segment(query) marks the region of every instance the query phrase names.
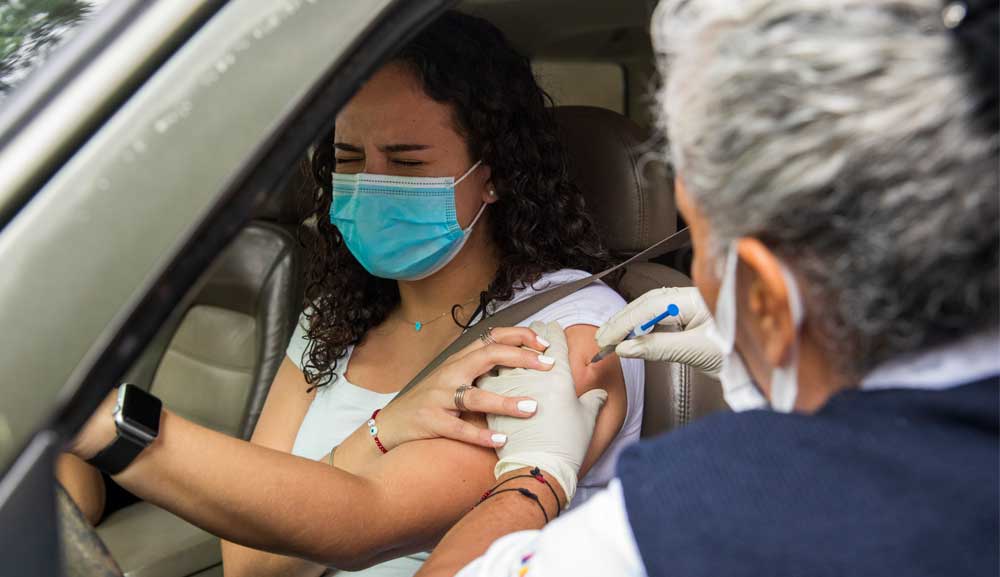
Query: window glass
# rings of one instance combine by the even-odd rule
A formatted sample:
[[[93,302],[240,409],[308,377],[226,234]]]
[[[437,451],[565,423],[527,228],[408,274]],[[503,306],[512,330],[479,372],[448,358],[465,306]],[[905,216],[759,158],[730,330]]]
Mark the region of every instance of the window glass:
[[[0,102],[7,98],[20,84],[47,61],[53,52],[62,46],[79,31],[108,0],[7,0],[0,3]]]
[[[532,65],[538,82],[553,98],[556,105],[585,105],[605,108],[626,115],[625,82],[624,69],[619,64],[607,62],[551,61],[537,60]]]
[[[0,451],[0,470],[4,469],[33,434],[52,419],[59,402],[67,399],[100,356],[145,294],[160,300],[169,285],[157,282],[172,259],[228,197],[233,181],[258,163],[261,150],[270,149],[283,126],[308,101],[331,71],[350,79],[353,71],[340,72],[347,53],[386,9],[392,0],[273,0],[230,0],[174,48],[173,42],[192,25],[199,2],[175,0],[148,1],[92,65],[95,70],[123,66],[125,75],[133,75],[150,55],[174,50],[139,87],[117,93],[123,101],[47,179],[9,224],[0,228],[0,262],[15,272],[0,279]],[[45,44],[48,55],[91,23],[100,7],[88,1],[89,10],[77,10],[79,2],[0,0],[1,20],[18,13],[24,24],[6,29],[5,76],[24,77],[49,65],[29,53]],[[37,141],[63,141],[60,125],[72,112],[46,106],[26,125]],[[217,292],[232,311],[243,311],[245,295],[228,284]],[[246,317],[226,318],[254,346],[251,314]],[[119,85],[96,84],[88,94],[103,103]],[[200,409],[211,415],[219,395],[194,387],[206,402]],[[241,420],[227,413],[214,421],[235,433]],[[257,249],[238,269],[252,271],[262,257]],[[220,326],[217,318],[202,316],[199,326]],[[7,83],[15,94],[31,79]],[[122,6],[106,2],[105,17]],[[80,115],[88,114],[89,101],[77,104]],[[118,353],[136,345],[129,335]],[[224,366],[250,367],[238,354],[239,362]],[[9,31],[26,29],[16,41]],[[199,328],[197,348],[206,348]],[[219,381],[231,391],[232,377]],[[222,345],[235,346],[228,332]],[[75,8],[68,13],[44,7]],[[245,407],[239,399],[225,405]],[[287,47],[301,44],[291,55]],[[74,49],[74,39],[62,49]]]

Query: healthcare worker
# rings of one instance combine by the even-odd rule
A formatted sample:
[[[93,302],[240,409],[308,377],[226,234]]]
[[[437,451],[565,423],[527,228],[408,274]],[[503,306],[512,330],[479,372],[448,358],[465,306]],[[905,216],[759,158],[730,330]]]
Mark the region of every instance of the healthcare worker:
[[[625,450],[612,485],[580,508],[555,519],[564,501],[560,485],[586,446],[588,431],[566,416],[543,410],[554,401],[539,397],[540,411],[529,420],[490,419],[510,436],[501,451],[500,483],[446,535],[419,575],[551,577],[569,575],[759,576],[996,575],[998,564],[998,423],[1000,352],[998,329],[998,200],[997,1],[912,0],[662,0],[651,27],[665,78],[658,100],[677,174],[676,200],[693,233],[693,277],[704,302],[693,289],[660,289],[635,301],[596,334],[600,345],[618,343],[636,323],[676,304],[680,333],[655,334],[618,344],[619,355],[687,362],[718,374],[734,413],[718,414]],[[528,395],[571,396],[566,373],[511,370],[480,380],[481,388]]]

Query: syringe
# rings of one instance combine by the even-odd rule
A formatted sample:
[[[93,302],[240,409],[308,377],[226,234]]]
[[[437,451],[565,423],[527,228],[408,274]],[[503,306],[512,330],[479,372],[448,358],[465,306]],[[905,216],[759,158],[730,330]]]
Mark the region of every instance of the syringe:
[[[628,340],[651,333],[654,329],[657,323],[670,316],[675,316],[679,314],[679,308],[674,304],[670,304],[664,312],[658,315],[649,321],[636,326],[623,340]],[[609,355],[614,352],[617,345],[610,345],[602,348],[591,360],[590,364],[598,362]]]

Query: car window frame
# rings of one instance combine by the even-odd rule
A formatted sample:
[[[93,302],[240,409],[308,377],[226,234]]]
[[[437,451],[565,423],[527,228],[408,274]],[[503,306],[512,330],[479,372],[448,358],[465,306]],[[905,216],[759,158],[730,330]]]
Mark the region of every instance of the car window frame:
[[[64,45],[55,50],[50,61],[30,74],[5,101],[0,114],[0,172],[8,177],[0,189],[0,227],[5,226],[49,177],[80,149],[94,132],[119,109],[152,74],[210,18],[225,4],[227,0],[117,0],[104,6]],[[59,118],[60,133],[38,129],[48,118]],[[93,98],[85,114],[76,114],[77,100]],[[141,36],[141,42],[130,39],[130,35]]]
[[[29,562],[23,557],[15,559],[13,553],[52,557],[51,541],[39,540],[39,534],[50,533],[54,523],[53,491],[37,487],[37,478],[52,478],[53,462],[60,446],[78,430],[106,394],[111,382],[123,375],[197,278],[249,219],[260,197],[278,190],[292,168],[314,141],[332,130],[335,114],[370,74],[396,49],[451,5],[452,0],[427,0],[420,2],[393,0],[335,63],[317,77],[310,90],[276,122],[268,137],[257,143],[254,151],[230,174],[212,206],[192,227],[136,301],[120,311],[123,322],[108,331],[92,359],[85,359],[52,408],[51,415],[12,453],[18,455],[3,466],[0,481],[0,527],[19,543],[9,542],[0,558],[0,564]],[[27,525],[34,525],[38,531],[24,530]],[[24,517],[26,511],[32,511],[30,518]],[[33,543],[40,546],[17,547]]]

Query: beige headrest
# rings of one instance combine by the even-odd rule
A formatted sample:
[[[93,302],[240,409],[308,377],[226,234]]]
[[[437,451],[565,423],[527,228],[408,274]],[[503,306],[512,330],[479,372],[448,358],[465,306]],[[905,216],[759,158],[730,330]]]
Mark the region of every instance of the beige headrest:
[[[635,254],[676,231],[677,220],[672,181],[668,178],[666,166],[652,151],[649,143],[650,135],[627,117],[606,109],[584,106],[562,106],[554,109],[560,136],[567,153],[571,174],[584,196],[589,211],[596,221],[606,245],[614,253],[621,255]]]

